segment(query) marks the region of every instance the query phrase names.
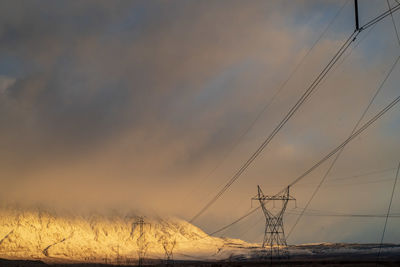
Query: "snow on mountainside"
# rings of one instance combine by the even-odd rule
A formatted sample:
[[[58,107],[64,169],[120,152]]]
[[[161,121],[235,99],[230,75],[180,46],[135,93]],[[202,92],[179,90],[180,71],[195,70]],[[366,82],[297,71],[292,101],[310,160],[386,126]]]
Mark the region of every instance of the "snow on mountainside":
[[[0,209],[0,258],[13,259],[38,259],[48,262],[82,262],[135,263],[137,259],[138,245],[138,240],[140,233],[139,227],[134,224],[138,218],[134,216],[109,216],[93,215],[88,217],[76,216],[58,216],[53,213],[42,211],[7,209]],[[175,260],[245,260],[256,261],[265,258],[265,252],[259,248],[259,244],[250,244],[238,239],[218,238],[209,236],[200,229],[185,221],[174,218],[145,218],[144,233],[144,242],[147,246],[147,258],[156,259],[164,259],[165,251],[163,246],[171,246],[175,243],[173,254]],[[289,251],[292,258],[356,258],[375,258],[380,246],[376,244],[356,244],[322,243],[320,244],[308,244],[289,246]],[[384,257],[400,258],[400,245],[385,244],[381,252]]]
[[[19,211],[11,209],[2,209],[0,213],[0,257],[16,259],[39,259],[50,262],[59,261],[70,261],[111,262],[133,260],[137,258],[138,240],[140,234],[139,227],[135,227],[134,223],[138,218],[133,216],[129,217],[117,216],[109,217],[97,215],[89,217],[69,216],[57,216],[51,213],[42,211]],[[147,218],[144,227],[144,237],[148,248],[146,256],[155,259],[164,257],[164,249],[163,244],[169,246],[176,242],[173,252],[175,259],[189,259],[190,255],[195,255],[200,258],[215,259],[226,258],[233,254],[237,247],[250,247],[251,245],[243,241],[235,239],[224,239],[211,237],[195,226],[185,221],[176,218],[162,219]],[[227,256],[223,247],[232,247]]]

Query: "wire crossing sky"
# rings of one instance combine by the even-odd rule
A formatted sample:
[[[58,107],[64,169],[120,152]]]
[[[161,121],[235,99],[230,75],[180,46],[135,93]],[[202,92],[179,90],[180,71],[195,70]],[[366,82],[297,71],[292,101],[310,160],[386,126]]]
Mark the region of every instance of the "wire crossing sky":
[[[354,33],[350,35],[337,52],[322,71],[301,96],[299,100],[295,104],[289,111],[282,120],[267,137],[257,149],[250,157],[240,168],[233,176],[223,188],[218,192],[216,196],[211,199],[195,216],[190,219],[190,222],[192,222],[205,212],[210,206],[222,196],[225,192],[245,171],[252,163],[261,153],[265,148],[272,140],[275,136],[284,126],[301,106],[311,95],[318,86],[322,81],[329,71],[345,52],[350,45],[353,40],[355,40],[358,33],[354,32]]]
[[[392,12],[394,12],[400,8],[400,4],[391,9],[390,5],[388,11],[378,16],[360,28],[357,23],[357,29],[351,34],[322,71],[307,89],[296,103],[289,111],[283,119],[250,157],[219,192],[197,213],[190,220],[191,223],[200,216],[224,194],[229,188],[245,171],[272,140],[275,136],[283,127],[313,92],[315,90],[335,64],[346,51],[354,40],[355,41],[359,33],[364,29],[372,26],[388,15],[392,16]],[[351,134],[354,133],[372,103],[371,101],[370,103],[362,116],[357,123]],[[322,183],[327,175],[325,175],[321,182]],[[335,159],[330,168],[333,166],[336,160]],[[378,93],[382,86],[380,86],[377,91]],[[398,60],[398,58],[393,66],[395,66]],[[393,69],[393,67],[389,74],[390,75]],[[375,95],[372,100],[372,102],[375,98]],[[338,158],[341,152],[339,152]],[[387,76],[384,81],[385,83]],[[330,170],[326,173],[328,174]],[[310,202],[308,202],[307,207]],[[289,234],[290,236],[291,230]],[[358,24],[358,17],[357,22]]]

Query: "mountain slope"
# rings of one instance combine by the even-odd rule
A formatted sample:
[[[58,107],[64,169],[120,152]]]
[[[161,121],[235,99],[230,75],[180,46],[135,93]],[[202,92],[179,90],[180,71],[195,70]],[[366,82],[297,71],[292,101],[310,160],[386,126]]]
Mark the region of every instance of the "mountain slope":
[[[134,224],[138,217],[130,217],[114,216],[110,217],[95,215],[89,217],[69,216],[60,216],[44,211],[19,211],[11,209],[0,210],[0,257],[6,258],[29,259],[41,259],[48,262],[57,261],[70,261],[111,262],[133,260],[137,258],[138,244],[140,233],[139,227]],[[165,251],[164,247],[170,250],[173,246],[174,257],[183,259],[193,255],[202,258],[218,258],[228,256],[223,253],[219,253],[226,244],[235,244],[240,247],[247,247],[251,245],[241,240],[214,238],[209,236],[201,230],[188,222],[176,218],[162,219],[147,218],[144,227],[144,236],[142,240],[147,248],[147,257],[164,259]]]

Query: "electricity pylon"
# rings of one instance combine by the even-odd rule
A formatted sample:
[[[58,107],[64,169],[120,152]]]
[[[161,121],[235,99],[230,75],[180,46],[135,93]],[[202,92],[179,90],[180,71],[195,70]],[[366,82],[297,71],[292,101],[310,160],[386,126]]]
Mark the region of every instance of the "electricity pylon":
[[[258,192],[257,196],[253,197],[252,200],[258,200],[262,209],[266,219],[266,223],[264,237],[263,241],[262,246],[269,255],[271,259],[275,257],[276,258],[288,258],[289,256],[286,239],[285,237],[283,223],[283,216],[287,206],[289,200],[296,200],[289,193],[289,186],[281,195],[268,196],[263,193],[259,185],[258,186]],[[278,201],[282,201],[282,207],[277,213],[273,213],[267,209],[266,204],[267,201]]]
[[[145,223],[143,217],[139,217],[133,225],[138,226],[139,226],[139,236],[137,240],[138,252],[137,250],[138,256],[138,266],[142,266],[143,264],[143,259],[145,256],[147,252],[148,247],[148,243],[145,237],[144,229],[144,225],[148,224],[150,223]]]
[[[169,266],[173,265],[173,251],[175,247],[176,243],[176,239],[172,240],[170,236],[163,236],[160,241],[161,241],[163,247],[165,252],[165,261],[167,266]]]

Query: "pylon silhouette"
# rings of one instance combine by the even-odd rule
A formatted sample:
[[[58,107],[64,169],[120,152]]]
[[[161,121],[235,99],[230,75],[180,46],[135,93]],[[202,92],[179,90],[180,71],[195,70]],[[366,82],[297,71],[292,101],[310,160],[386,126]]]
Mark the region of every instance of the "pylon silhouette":
[[[271,259],[274,258],[288,258],[289,254],[283,225],[283,216],[287,206],[289,200],[296,200],[289,193],[289,186],[281,195],[268,196],[264,194],[259,185],[258,186],[258,192],[257,196],[253,197],[252,200],[258,200],[265,216],[266,220],[265,231],[262,246],[266,253]],[[267,209],[266,204],[267,201],[277,201],[275,200],[282,201],[282,205],[280,210],[276,213],[272,213],[271,211]]]
[[[138,249],[137,254],[138,252],[138,266],[143,266],[143,260],[147,252],[148,246],[149,244],[147,240],[146,239],[144,231],[144,225],[148,224],[149,226],[150,224],[145,222],[143,217],[139,217],[133,224],[132,226],[139,226],[139,236],[137,239],[137,243]]]

